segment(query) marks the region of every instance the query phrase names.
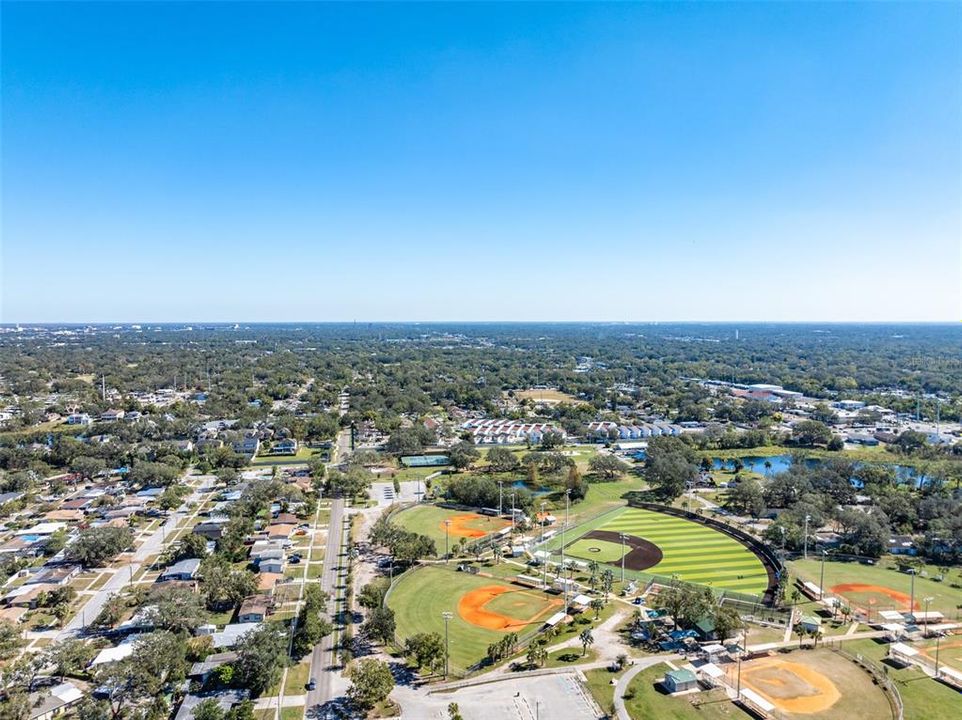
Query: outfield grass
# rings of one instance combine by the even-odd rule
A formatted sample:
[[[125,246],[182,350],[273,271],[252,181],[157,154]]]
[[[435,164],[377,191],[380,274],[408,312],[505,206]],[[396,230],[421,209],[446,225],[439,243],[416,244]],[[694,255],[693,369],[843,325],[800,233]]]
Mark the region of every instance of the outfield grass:
[[[833,586],[845,583],[855,583],[882,586],[907,595],[911,594],[912,576],[898,571],[893,559],[885,558],[875,565],[864,565],[859,563],[826,561],[824,565],[824,578],[825,590],[830,591]],[[915,602],[921,610],[925,599],[931,597],[928,610],[942,612],[948,619],[959,619],[962,615],[962,588],[952,588],[952,583],[959,584],[959,568],[953,568],[946,580],[939,582],[931,579],[939,574],[938,566],[928,565],[923,568],[928,577],[919,574],[915,579]],[[793,576],[819,584],[822,562],[811,557],[807,560],[794,560],[787,564]],[[883,602],[875,603],[873,610],[897,609],[894,601],[890,605]],[[863,599],[853,593],[849,599],[855,604]]]
[[[445,546],[445,530],[444,521],[471,514],[465,511],[451,510],[431,505],[422,504],[403,510],[392,518],[397,525],[410,531],[425,535],[434,540],[439,555],[443,555]],[[469,523],[470,528],[477,529],[486,533],[495,532],[510,525],[510,521],[502,518],[481,516]],[[457,534],[452,525],[448,535],[449,546],[453,549],[461,539],[461,535]],[[468,543],[476,538],[467,538]]]
[[[888,651],[888,645],[867,639],[847,642],[843,644],[845,650],[854,654],[860,654],[879,665],[883,665],[888,676],[894,683],[902,699],[904,707],[904,720],[958,720],[962,706],[962,699],[958,692],[947,686],[930,678],[917,668],[898,668],[882,663]]]
[[[626,709],[632,718],[656,718],[660,720],[694,720],[698,718],[713,720],[736,718],[748,720],[750,716],[728,700],[723,690],[716,689],[710,691],[676,697],[672,697],[662,693],[655,685],[671,668],[663,663],[644,670],[634,677],[628,685],[625,700]],[[693,701],[698,702],[698,707],[694,706]]]
[[[594,529],[626,533],[652,542],[662,550],[663,557],[660,562],[641,573],[627,572],[634,577],[644,577],[646,573],[668,577],[673,575],[682,581],[710,586],[715,589],[758,595],[764,592],[768,583],[767,571],[758,557],[738,541],[708,526],[670,515],[636,508],[626,508],[605,515],[566,534],[567,539],[580,536]],[[582,540],[574,544],[568,554],[589,561],[596,558],[597,553],[582,552],[587,546],[597,543],[593,540],[586,545]],[[548,546],[560,550],[561,536],[552,539]]]
[[[487,586],[508,584],[494,578],[482,577],[433,566],[425,566],[406,573],[397,580],[388,597],[388,605],[396,612],[397,638],[401,641],[414,634],[435,632],[444,635],[445,625],[442,612],[452,612],[453,616],[449,624],[451,670],[462,672],[485,657],[488,646],[504,637],[505,632],[479,627],[464,620],[458,613],[458,602],[465,593]],[[537,592],[511,594],[525,603],[525,608],[502,608],[502,613],[520,617],[530,617],[535,608],[533,602]],[[501,602],[503,596],[495,599]]]

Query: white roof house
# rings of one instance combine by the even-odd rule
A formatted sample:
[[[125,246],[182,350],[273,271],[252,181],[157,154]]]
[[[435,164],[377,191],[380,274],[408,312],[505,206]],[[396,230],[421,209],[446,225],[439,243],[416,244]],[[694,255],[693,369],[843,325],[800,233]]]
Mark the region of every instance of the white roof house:
[[[20,536],[29,535],[50,535],[66,527],[66,524],[62,522],[43,522],[33,526],[33,527],[17,531],[16,535]]]
[[[91,662],[89,667],[94,667],[101,664],[119,661],[127,658],[132,655],[134,648],[134,638],[127,638],[117,646],[102,649],[98,654]]]
[[[261,623],[253,622],[255,623],[238,623],[226,625],[221,631],[212,634],[213,647],[217,649],[232,647],[239,641],[242,636],[255,629],[260,627]]]

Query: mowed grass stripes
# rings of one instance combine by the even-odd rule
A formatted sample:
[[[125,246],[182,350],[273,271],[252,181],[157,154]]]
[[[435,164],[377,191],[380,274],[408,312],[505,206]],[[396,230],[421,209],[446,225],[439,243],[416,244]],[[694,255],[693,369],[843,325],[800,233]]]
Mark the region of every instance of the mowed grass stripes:
[[[670,515],[637,508],[627,508],[613,516],[597,529],[624,533],[648,540],[662,549],[663,559],[656,565],[647,569],[646,573],[667,576],[676,575],[679,580],[706,585],[719,589],[751,594],[763,594],[767,587],[768,579],[765,567],[757,556],[735,539],[708,526]]]

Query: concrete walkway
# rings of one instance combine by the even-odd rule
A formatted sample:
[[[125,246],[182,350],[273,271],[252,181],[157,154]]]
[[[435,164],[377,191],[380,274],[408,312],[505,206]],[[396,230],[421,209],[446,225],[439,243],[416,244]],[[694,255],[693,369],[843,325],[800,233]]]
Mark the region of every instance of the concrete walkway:
[[[618,680],[614,692],[614,704],[618,720],[632,720],[626,709],[623,697],[630,683],[635,676],[644,670],[659,664],[681,659],[679,655],[657,655],[636,660],[634,664]]]

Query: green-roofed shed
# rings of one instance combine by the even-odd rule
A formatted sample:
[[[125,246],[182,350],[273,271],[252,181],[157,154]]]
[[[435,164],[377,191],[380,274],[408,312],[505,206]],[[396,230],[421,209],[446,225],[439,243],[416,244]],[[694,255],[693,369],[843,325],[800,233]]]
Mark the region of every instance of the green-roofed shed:
[[[679,669],[667,672],[664,679],[664,684],[666,689],[669,693],[673,693],[685,691],[697,688],[697,679],[694,673],[687,669]]]

